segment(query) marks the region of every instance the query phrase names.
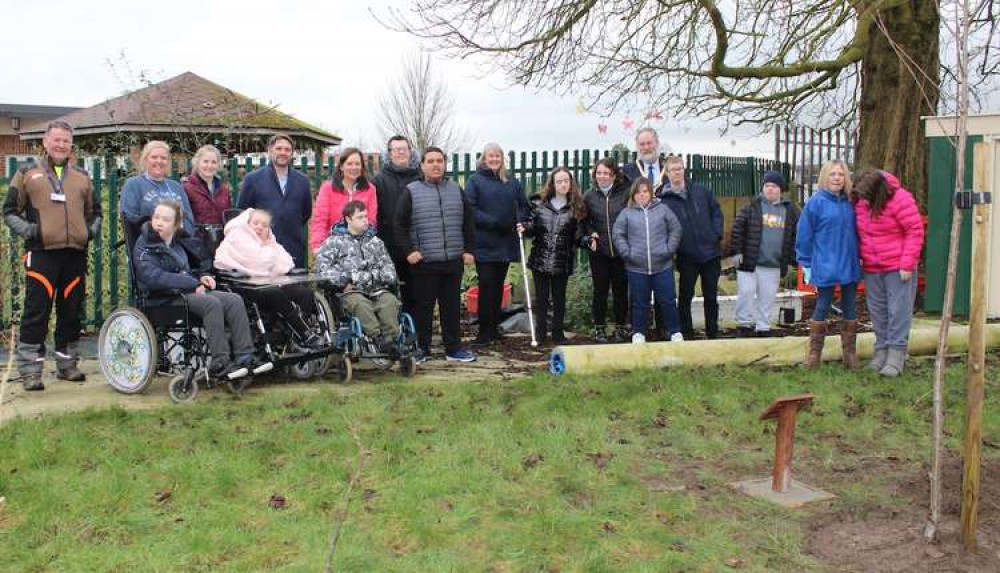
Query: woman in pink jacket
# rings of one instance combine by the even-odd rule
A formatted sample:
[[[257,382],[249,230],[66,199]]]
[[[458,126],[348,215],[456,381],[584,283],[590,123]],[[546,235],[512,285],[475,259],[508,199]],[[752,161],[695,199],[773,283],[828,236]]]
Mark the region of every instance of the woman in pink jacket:
[[[335,173],[332,179],[323,183],[318,192],[309,231],[309,243],[311,251],[315,253],[330,234],[332,226],[342,221],[342,210],[347,203],[353,200],[361,201],[366,205],[369,221],[377,221],[377,212],[376,187],[367,181],[363,153],[354,147],[343,150],[338,158]]]
[[[225,225],[224,238],[216,250],[214,264],[216,268],[243,273],[252,277],[275,277],[287,274],[294,266],[293,258],[276,239],[271,231],[271,215],[267,210],[249,208]],[[298,285],[289,285],[281,288],[275,287],[246,291],[245,295],[262,307],[274,312],[291,327],[294,338],[299,345],[306,348],[316,348],[322,344],[322,338],[308,327],[303,318],[303,311],[312,315],[315,308],[313,291]]]
[[[924,229],[921,216],[912,194],[902,187],[897,177],[886,171],[866,170],[857,174],[854,184],[855,215],[868,309],[875,333],[875,355],[867,367],[889,377],[901,375],[906,360],[909,334],[917,283],[916,273],[924,240]]]

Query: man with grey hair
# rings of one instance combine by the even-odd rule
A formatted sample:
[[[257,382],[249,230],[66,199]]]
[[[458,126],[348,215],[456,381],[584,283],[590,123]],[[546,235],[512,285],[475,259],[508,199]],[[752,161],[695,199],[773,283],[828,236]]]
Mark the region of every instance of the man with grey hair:
[[[660,154],[660,144],[657,132],[653,127],[641,127],[637,132],[635,140],[637,152],[637,159],[633,162],[627,161],[622,165],[623,174],[631,183],[640,177],[645,177],[653,183],[655,195],[659,195],[666,179],[665,159]]]
[[[57,315],[54,336],[57,378],[82,383],[86,377],[77,367],[78,356],[76,347],[80,332],[80,314],[85,295],[85,281],[87,270],[87,247],[90,239],[99,234],[101,226],[101,203],[95,200],[89,174],[71,162],[73,130],[67,122],[57,120],[48,124],[42,140],[43,151],[37,163],[23,165],[11,180],[3,206],[4,220],[13,233],[23,238],[25,251],[23,258],[26,272],[24,304],[17,349],[18,370],[25,390],[34,391],[44,390],[42,375],[51,310],[54,303]]]

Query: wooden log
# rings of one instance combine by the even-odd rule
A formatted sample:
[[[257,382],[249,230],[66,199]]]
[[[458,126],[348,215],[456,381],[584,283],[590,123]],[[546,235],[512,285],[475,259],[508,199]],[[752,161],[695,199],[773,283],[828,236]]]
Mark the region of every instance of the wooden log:
[[[556,374],[580,374],[603,373],[648,368],[654,369],[682,365],[696,365],[705,366],[729,364],[748,365],[799,365],[805,356],[809,337],[723,339],[677,342],[657,342],[641,344],[616,344],[559,346],[554,349],[550,358],[550,370]],[[911,329],[909,351],[910,356],[934,354],[939,338],[938,328],[921,321],[919,326]],[[954,326],[949,329],[947,344],[951,352],[963,352],[968,346],[968,327]],[[860,359],[872,356],[874,342],[874,333],[864,333],[857,336],[857,349]],[[825,362],[841,360],[841,348],[838,337],[828,337],[822,357]],[[1000,348],[1000,324],[988,324],[984,331],[987,347]]]

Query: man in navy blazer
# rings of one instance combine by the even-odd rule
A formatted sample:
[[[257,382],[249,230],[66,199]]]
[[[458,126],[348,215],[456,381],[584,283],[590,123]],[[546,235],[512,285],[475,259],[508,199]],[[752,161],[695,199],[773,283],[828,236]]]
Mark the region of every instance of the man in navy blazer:
[[[268,210],[272,216],[272,230],[277,241],[289,252],[298,268],[307,268],[307,256],[305,226],[312,214],[312,199],[308,177],[291,167],[294,144],[290,136],[278,132],[268,142],[269,163],[246,175],[243,181],[238,201],[238,209],[255,208]]]

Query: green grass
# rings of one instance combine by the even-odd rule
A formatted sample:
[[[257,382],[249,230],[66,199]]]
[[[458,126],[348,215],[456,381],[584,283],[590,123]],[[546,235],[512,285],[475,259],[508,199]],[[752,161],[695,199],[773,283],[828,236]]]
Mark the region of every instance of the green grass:
[[[609,377],[551,378],[541,375],[519,381],[458,384],[394,382],[299,397],[278,391],[241,400],[204,394],[197,405],[148,411],[103,410],[13,422],[0,431],[0,494],[8,499],[0,514],[0,569],[14,571],[322,571],[334,514],[356,464],[357,449],[347,425],[355,425],[368,454],[361,482],[355,490],[336,556],[336,571],[727,571],[726,559],[744,559],[749,571],[812,571],[825,569],[805,549],[810,519],[835,512],[861,519],[873,510],[925,503],[901,497],[891,485],[918,476],[929,455],[930,371],[923,366],[892,382],[831,367],[812,372],[741,369],[680,369]],[[835,501],[807,510],[785,510],[733,493],[727,482],[768,475],[774,429],[756,419],[773,397],[803,391],[818,395],[812,411],[801,416],[796,445],[797,477],[838,495]],[[957,449],[961,435],[963,367],[949,369],[948,447]],[[1000,428],[996,388],[989,388],[983,435],[995,435]],[[285,509],[271,509],[267,501],[275,493],[287,498]]]

